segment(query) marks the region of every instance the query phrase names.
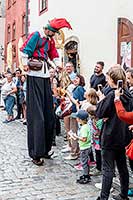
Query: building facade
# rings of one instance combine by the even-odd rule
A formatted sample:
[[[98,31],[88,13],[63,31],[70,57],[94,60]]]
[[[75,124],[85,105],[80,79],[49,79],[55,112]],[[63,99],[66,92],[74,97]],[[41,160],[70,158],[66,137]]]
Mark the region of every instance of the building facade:
[[[132,26],[133,20],[132,10],[133,4],[133,0],[113,0],[109,1],[105,0],[100,1],[94,0],[84,0],[81,4],[81,1],[73,1],[69,0],[65,1],[59,0],[6,0],[6,14],[5,37],[5,60],[7,67],[11,67],[12,71],[18,66],[22,67],[22,66],[19,54],[19,48],[29,33],[42,29],[50,19],[64,17],[69,21],[73,29],[73,30],[62,29],[60,35],[56,35],[55,40],[60,56],[60,61],[64,64],[68,61],[72,61],[76,69],[88,79],[93,72],[96,61],[105,61],[105,72],[109,67],[109,66],[115,63],[120,63],[126,68],[125,66],[133,66],[133,30]]]
[[[119,62],[120,64],[124,62],[125,58],[124,54],[128,55],[128,65],[131,66],[132,64],[133,51],[132,44],[132,38],[133,34],[131,28],[133,21],[132,9],[133,7],[133,0],[113,0],[109,1],[105,0],[99,1],[95,0],[73,1],[69,0],[65,1],[59,0],[33,0],[29,2],[29,32],[41,29],[50,19],[61,17],[65,17],[71,24],[73,29],[72,31],[67,30],[63,30],[63,34],[62,38],[57,41],[63,42],[63,50],[60,49],[61,54],[62,58],[65,62],[71,58],[76,62],[75,66],[80,70],[81,74],[85,75],[87,79],[93,73],[93,69],[95,65],[96,61],[101,61],[101,60],[105,62],[105,71],[113,64]],[[123,23],[125,19],[129,22]]]
[[[6,71],[8,67],[13,72],[16,68],[17,67],[22,67],[20,56],[20,52],[19,49],[23,42],[26,38],[26,2],[28,1],[20,0],[6,0],[6,11],[5,30],[5,57]]]
[[[0,36],[0,74],[4,69],[4,58],[5,60],[4,53],[4,43],[5,29],[5,0],[1,0],[3,1],[0,1],[0,31],[1,29]]]

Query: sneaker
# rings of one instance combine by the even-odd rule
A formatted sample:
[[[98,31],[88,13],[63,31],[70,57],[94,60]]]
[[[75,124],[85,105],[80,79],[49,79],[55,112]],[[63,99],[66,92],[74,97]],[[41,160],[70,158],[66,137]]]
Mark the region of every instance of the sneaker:
[[[89,159],[88,161],[88,165],[91,166],[96,166],[96,162],[94,161],[95,162],[91,162]]]
[[[102,183],[97,183],[96,182],[95,187],[101,190],[102,188]]]
[[[65,142],[69,140],[68,139],[66,135],[65,134],[64,139]]]
[[[6,124],[12,122],[14,120],[9,120],[6,119],[6,120],[2,122]]]
[[[71,154],[63,159],[68,160],[75,160],[79,157],[77,156],[72,156]]]
[[[82,171],[83,169],[81,162],[80,164],[75,165],[74,168],[79,171]]]
[[[118,195],[113,195],[113,199],[116,200],[129,200],[128,196],[127,198],[123,198],[120,194]]]
[[[99,197],[95,200],[100,200],[100,197]]]
[[[98,176],[102,174],[101,171],[96,168],[94,168],[90,173],[92,174],[90,175],[97,176]]]
[[[91,180],[91,179],[89,175],[85,175],[81,176],[78,180],[77,178],[77,183],[82,184],[86,184],[92,181]]]
[[[50,150],[52,151],[50,151],[43,156],[44,158],[48,159],[52,159],[52,157],[54,153],[54,151]]]
[[[23,125],[27,125],[27,122],[25,121],[23,121]]]
[[[96,182],[95,187],[101,190],[102,188],[102,183],[97,183]],[[115,189],[111,188],[110,192],[114,192],[112,191]]]
[[[71,147],[68,146],[60,151],[63,153],[66,153],[71,151]]]
[[[83,180],[85,175],[80,176],[77,180],[77,182],[79,182],[82,178]]]
[[[128,196],[133,197],[133,189],[129,189],[128,192]]]

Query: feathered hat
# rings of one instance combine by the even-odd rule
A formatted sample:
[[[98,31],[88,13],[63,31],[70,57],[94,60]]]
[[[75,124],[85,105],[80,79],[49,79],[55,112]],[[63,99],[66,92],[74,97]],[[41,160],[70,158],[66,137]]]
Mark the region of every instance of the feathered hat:
[[[57,32],[58,34],[59,30],[59,29],[63,28],[67,27],[65,28],[71,29],[72,29],[72,28],[69,22],[66,22],[68,21],[64,18],[54,18],[53,20],[49,21],[49,24],[48,24],[44,27],[54,32]]]

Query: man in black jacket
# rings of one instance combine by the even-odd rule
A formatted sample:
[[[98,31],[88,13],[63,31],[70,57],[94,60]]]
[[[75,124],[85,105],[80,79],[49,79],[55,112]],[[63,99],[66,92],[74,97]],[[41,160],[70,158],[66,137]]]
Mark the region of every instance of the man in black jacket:
[[[117,81],[119,80],[123,80],[124,85],[126,81],[126,77],[124,72],[121,67],[117,66],[115,66],[110,69],[108,73],[109,74],[109,78],[108,83],[112,89],[109,92],[104,99],[99,102],[97,106],[96,114],[98,118],[105,118],[105,121],[103,127],[101,139],[102,156],[103,164],[102,162],[103,167],[102,188],[100,197],[98,197],[98,200],[108,200],[109,196],[115,169],[115,161],[117,166],[120,177],[121,191],[119,195],[114,197],[114,199],[119,200],[128,200],[127,196],[128,192],[129,176],[127,166],[125,152],[125,147],[130,141],[130,135],[127,124],[119,119],[116,113],[115,107],[114,104],[114,91],[116,87],[117,89]],[[131,111],[132,98],[128,91],[127,92],[124,88],[123,91],[123,95],[121,96],[121,100],[123,104],[127,111]]]

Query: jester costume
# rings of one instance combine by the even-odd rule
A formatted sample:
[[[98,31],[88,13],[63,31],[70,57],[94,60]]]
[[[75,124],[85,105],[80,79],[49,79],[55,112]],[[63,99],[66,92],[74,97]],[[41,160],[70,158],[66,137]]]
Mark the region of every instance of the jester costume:
[[[48,57],[52,61],[58,66],[59,62],[58,58],[59,56],[57,51],[55,47],[55,43],[53,38],[48,35],[44,35],[45,31],[43,33],[36,31],[29,35],[29,36],[23,45],[20,49],[22,53],[22,59],[23,65],[27,65],[28,59],[33,58],[40,60],[42,60],[44,64],[42,70],[36,71],[31,71],[33,70],[28,71],[27,76],[27,118],[28,140],[28,146],[29,156],[34,160],[38,160],[48,155],[48,152],[51,150],[53,134],[54,124],[54,120],[53,105],[51,88],[48,68],[47,63]],[[71,28],[70,24],[64,19],[55,19],[50,21],[48,25],[45,28],[53,32],[53,33],[58,32],[59,29],[65,27]],[[43,70],[45,65],[45,71]]]

